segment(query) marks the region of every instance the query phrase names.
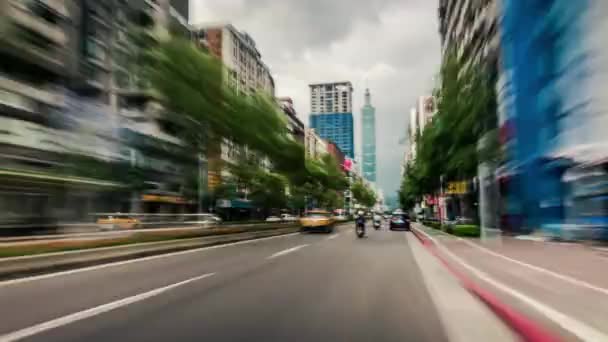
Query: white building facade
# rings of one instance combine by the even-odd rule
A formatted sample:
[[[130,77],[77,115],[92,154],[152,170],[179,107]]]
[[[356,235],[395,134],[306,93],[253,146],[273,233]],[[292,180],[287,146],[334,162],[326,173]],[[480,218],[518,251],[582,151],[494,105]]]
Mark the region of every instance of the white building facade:
[[[340,82],[317,84],[310,85],[311,91],[311,113],[319,114],[336,113],[352,113],[352,84],[346,81],[344,82]]]
[[[307,157],[313,159],[320,159],[324,155],[328,153],[328,149],[326,141],[322,139],[319,135],[316,134],[315,130],[310,128],[305,128],[305,152]]]
[[[198,42],[209,49],[210,53],[217,57],[221,60],[228,70],[226,77],[226,81],[237,90],[239,94],[251,95],[258,91],[262,91],[273,98],[275,94],[275,87],[274,80],[267,65],[262,61],[262,57],[253,39],[248,33],[237,30],[232,24],[199,24],[194,26]]]

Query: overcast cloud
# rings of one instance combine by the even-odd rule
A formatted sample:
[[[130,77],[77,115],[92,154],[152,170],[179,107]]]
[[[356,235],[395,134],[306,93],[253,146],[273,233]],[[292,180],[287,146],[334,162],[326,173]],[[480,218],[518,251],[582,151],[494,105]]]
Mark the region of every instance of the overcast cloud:
[[[247,31],[256,42],[265,62],[270,68],[276,82],[277,96],[291,96],[300,117],[307,125],[310,108],[308,83],[349,80],[354,86],[354,108],[356,149],[359,154],[360,133],[359,124],[364,90],[367,85],[372,93],[372,103],[376,107],[378,176],[378,184],[387,195],[394,194],[399,185],[400,164],[405,146],[399,145],[399,140],[405,136],[410,108],[414,106],[419,95],[430,93],[433,83],[432,78],[438,72],[440,55],[436,0],[191,0],[191,22],[231,22],[237,29]]]

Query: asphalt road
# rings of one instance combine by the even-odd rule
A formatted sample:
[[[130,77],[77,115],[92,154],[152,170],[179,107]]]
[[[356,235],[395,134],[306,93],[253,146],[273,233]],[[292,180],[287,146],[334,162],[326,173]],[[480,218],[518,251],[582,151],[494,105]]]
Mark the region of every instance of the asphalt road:
[[[348,226],[331,235],[317,234],[298,234],[156,257],[86,270],[0,284],[0,341],[22,340],[31,341],[330,341],[443,341],[447,339],[408,243],[405,232],[371,231],[366,239],[357,239],[352,228]]]

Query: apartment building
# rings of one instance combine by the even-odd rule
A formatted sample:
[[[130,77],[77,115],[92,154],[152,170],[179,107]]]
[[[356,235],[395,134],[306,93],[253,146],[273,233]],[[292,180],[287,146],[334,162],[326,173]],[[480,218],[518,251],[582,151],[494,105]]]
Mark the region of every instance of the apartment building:
[[[174,129],[166,129],[168,125],[161,106],[155,101],[137,70],[133,69],[132,43],[129,39],[128,30],[135,23],[155,40],[167,35],[171,12],[168,0],[125,1],[121,0],[94,1],[90,0],[41,0],[23,1],[11,0],[0,2],[0,118],[2,130],[8,132],[0,138],[0,207],[6,209],[2,217],[15,217],[11,224],[38,217],[61,221],[89,219],[88,212],[128,211],[131,206],[128,195],[117,190],[124,189],[125,176],[132,166],[142,170],[144,178],[156,180],[161,187],[181,194],[184,167],[191,164],[195,154],[186,152]]]
[[[267,65],[262,61],[262,57],[252,37],[246,32],[238,31],[232,24],[199,24],[194,26],[195,34],[198,42],[209,49],[210,53],[220,59],[228,70],[226,77],[226,82],[235,89],[240,94],[249,95],[253,94],[257,91],[262,91],[271,97],[275,97],[275,85],[274,80]]]
[[[466,61],[466,65],[484,63],[496,69],[499,52],[500,38],[498,32],[499,0],[440,0],[438,12],[439,18],[439,32],[441,36],[442,51],[444,56],[448,50],[455,49],[459,58]]]
[[[298,117],[295,109],[293,104],[293,100],[289,97],[278,97],[277,102],[284,114],[286,115],[288,124],[287,125],[288,130],[295,141],[299,142],[303,144],[305,135],[305,128],[303,123]]]
[[[315,130],[311,128],[307,128],[305,131],[305,152],[308,158],[313,159],[320,159],[324,155],[328,153],[328,146],[326,141],[317,134],[316,134]]]

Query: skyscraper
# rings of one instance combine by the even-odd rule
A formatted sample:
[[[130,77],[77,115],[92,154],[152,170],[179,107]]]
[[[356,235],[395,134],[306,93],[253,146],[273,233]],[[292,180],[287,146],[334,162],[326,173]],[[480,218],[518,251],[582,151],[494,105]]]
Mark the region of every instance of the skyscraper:
[[[362,172],[364,178],[371,182],[376,182],[376,145],[375,122],[375,109],[371,104],[371,95],[369,89],[366,89],[365,96],[365,103],[362,109]]]
[[[321,138],[335,142],[342,151],[350,158],[354,158],[354,141],[352,107],[352,92],[353,90],[351,82],[341,82],[314,84],[309,85],[311,90],[311,104],[310,127],[314,129]]]

